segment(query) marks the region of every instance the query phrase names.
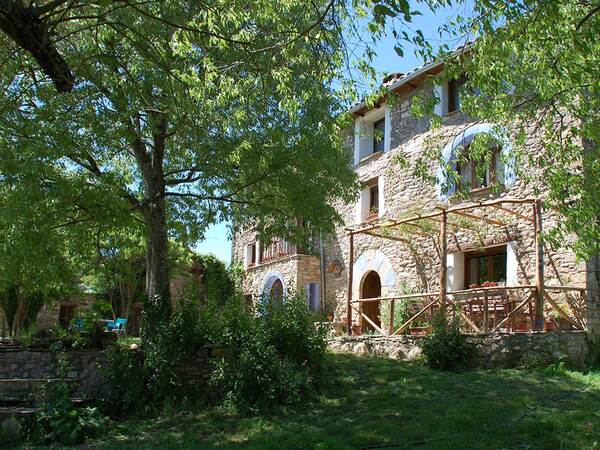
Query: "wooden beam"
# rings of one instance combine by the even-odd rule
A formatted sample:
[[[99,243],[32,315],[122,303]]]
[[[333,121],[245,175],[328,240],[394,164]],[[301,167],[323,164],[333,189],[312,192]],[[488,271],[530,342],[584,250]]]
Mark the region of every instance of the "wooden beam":
[[[483,294],[483,333],[487,333],[489,329],[489,312],[488,291],[484,291]]]
[[[474,220],[483,221],[492,225],[500,226],[505,227],[506,223],[503,222],[498,220],[492,219],[474,214],[465,212],[463,211],[454,211],[453,214],[455,214],[470,218]]]
[[[371,325],[382,335],[384,335],[385,334],[382,329],[377,325],[365,314],[361,311],[352,306],[352,308],[356,310],[359,315],[364,319]]]
[[[372,224],[355,230],[351,229],[348,229],[349,233],[356,234],[371,230],[378,228],[386,228],[395,226],[416,221],[421,220],[428,219],[434,217],[440,216],[442,212],[433,213],[422,215],[417,215],[406,219],[396,220],[391,219],[383,223],[377,224]]]
[[[495,333],[496,332],[504,326],[504,324],[509,322],[520,310],[523,306],[524,306],[535,296],[536,292],[534,291],[523,301],[504,319],[491,331],[491,333]]]
[[[405,219],[399,220],[389,220],[383,223],[375,224],[371,224],[357,229],[345,228],[346,231],[351,234],[356,234],[375,229],[392,227],[403,224],[423,220],[440,220],[441,212],[435,212],[437,213],[421,214]],[[448,213],[456,213],[478,208],[482,208],[496,205],[500,205],[504,203],[515,204],[533,204],[538,200],[532,197],[522,198],[513,198],[509,197],[500,199],[481,202],[472,202],[465,205],[452,207],[445,210]],[[503,222],[497,221],[497,225],[506,226]],[[493,219],[483,218],[492,223],[493,223]],[[476,217],[481,220],[481,216],[474,216]]]
[[[458,290],[449,292],[449,294],[465,294],[481,292],[488,291],[506,291],[504,290],[531,289],[536,288],[536,285],[518,285],[516,286],[505,286],[483,287],[470,289]]]
[[[535,279],[537,291],[537,298],[535,312],[535,330],[542,330],[544,325],[544,272],[543,249],[543,242],[541,236],[542,229],[541,212],[541,204],[538,199],[533,205],[534,229],[535,255]]]
[[[395,305],[395,301],[393,298],[390,303],[390,315],[388,329],[388,335],[392,334],[394,330],[394,323]]]
[[[353,234],[350,234],[349,239],[349,251],[348,274],[348,280],[347,303],[347,331],[348,335],[352,335],[352,310],[350,302],[351,302],[353,289],[353,274],[354,252],[354,238]]]
[[[468,204],[449,208],[447,210],[448,213],[486,207],[505,203],[516,204],[534,204],[538,199],[533,197],[523,198],[513,198],[509,197],[495,200],[491,200],[482,202],[472,202]]]
[[[520,218],[529,222],[534,223],[534,219],[531,217],[522,214],[518,212],[508,208],[506,208],[500,205],[490,205],[491,207],[502,211]]]
[[[360,299],[351,300],[351,303],[361,303],[377,301],[400,300],[412,299],[416,298],[439,297],[439,292],[435,292],[433,293],[424,293],[408,294],[397,296],[379,297]]]
[[[447,223],[447,214],[445,210],[442,213],[442,220],[440,226],[440,279],[439,283],[440,287],[440,303],[443,311],[444,317],[446,313],[445,307],[446,305],[447,285],[447,237],[446,233]]]
[[[412,322],[418,318],[428,310],[431,306],[439,301],[440,300],[436,298],[429,303],[423,308],[409,319],[403,324],[395,331],[391,334],[394,335],[399,334],[403,332]]]
[[[544,292],[543,294],[545,298],[556,311],[566,320],[572,324],[577,328],[583,331],[584,327],[584,326],[571,318],[552,298],[547,292]]]
[[[376,237],[393,240],[406,243],[407,243],[411,242],[407,239],[394,236],[387,236],[368,231],[364,231],[362,234],[370,235],[371,236]]]

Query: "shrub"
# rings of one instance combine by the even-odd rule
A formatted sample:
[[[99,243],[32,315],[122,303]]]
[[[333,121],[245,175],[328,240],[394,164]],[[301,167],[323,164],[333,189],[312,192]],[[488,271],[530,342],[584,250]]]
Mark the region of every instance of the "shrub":
[[[432,332],[425,337],[422,342],[422,348],[426,363],[430,368],[441,370],[458,370],[467,368],[475,350],[475,345],[469,341],[468,337],[462,334],[460,330],[460,323],[457,315],[449,322],[443,315],[439,314],[432,319]]]
[[[146,405],[147,400],[146,383],[143,367],[143,360],[141,352],[133,351],[116,344],[106,349],[105,353],[106,361],[103,372],[103,377],[105,384],[105,388],[102,392],[102,406],[107,413],[118,416],[142,410]]]
[[[23,432],[21,422],[13,417],[0,421],[0,447],[5,448],[16,446],[21,443],[22,439]]]
[[[143,345],[141,350],[131,350],[117,343],[106,351],[107,363],[102,374],[107,387],[103,395],[103,405],[110,414],[119,415],[141,412],[152,407],[157,407],[167,402],[179,402],[190,393],[182,389],[175,371],[177,365],[188,359],[199,348],[208,342],[208,336],[214,335],[215,319],[210,320],[209,315],[197,297],[188,297],[179,302],[170,320],[154,339],[152,345]]]
[[[408,308],[408,303],[404,301],[400,300],[395,300],[394,309],[394,320],[393,324],[394,328],[393,332],[396,330],[410,318],[410,312]],[[391,301],[385,301],[380,303],[380,318],[382,326],[389,327],[391,311]]]
[[[243,408],[257,409],[266,408],[275,404],[296,402],[314,393],[318,380],[322,377],[326,346],[327,328],[315,324],[314,317],[308,309],[305,296],[301,294],[290,294],[281,302],[263,303],[259,308],[258,315],[253,318],[249,312],[239,306],[234,306],[228,310],[225,324],[227,343],[232,346],[234,357],[219,364],[211,382],[223,398]]]
[[[75,387],[67,378],[70,366],[69,362],[64,355],[58,355],[58,373],[60,381],[46,384],[42,390],[43,400],[37,413],[34,434],[40,440],[44,442],[52,442],[57,441],[63,444],[70,445],[80,443],[87,437],[96,435],[105,424],[106,420],[100,413],[97,408],[87,407],[76,408],[70,399]]]
[[[261,306],[256,313],[237,294],[224,301],[203,301],[196,298],[189,298],[181,302],[170,320],[154,339],[152,347],[142,343],[142,352],[135,352],[116,346],[107,351],[105,379],[108,387],[104,404],[111,406],[113,414],[138,411],[148,407],[203,398],[214,402],[227,401],[243,408],[262,409],[274,404],[296,402],[315,391],[316,382],[321,376],[325,356],[327,328],[315,324],[314,316],[308,309],[305,295],[288,295],[284,302]],[[215,365],[210,391],[203,390],[201,384],[190,386],[183,385],[176,375],[177,366],[194,355],[196,350],[208,343],[224,344],[231,349],[232,357]],[[209,393],[210,398],[201,396]]]

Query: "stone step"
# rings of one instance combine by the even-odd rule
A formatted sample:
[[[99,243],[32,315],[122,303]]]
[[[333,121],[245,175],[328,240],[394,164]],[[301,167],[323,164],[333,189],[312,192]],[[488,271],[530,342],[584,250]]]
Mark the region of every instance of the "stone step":
[[[40,410],[37,408],[18,406],[0,406],[0,422],[6,419],[13,417],[28,417],[33,415]]]
[[[42,387],[48,383],[56,383],[64,380],[57,378],[24,379],[18,379],[0,379],[0,402],[6,402],[25,401],[30,400],[31,396],[39,392]]]

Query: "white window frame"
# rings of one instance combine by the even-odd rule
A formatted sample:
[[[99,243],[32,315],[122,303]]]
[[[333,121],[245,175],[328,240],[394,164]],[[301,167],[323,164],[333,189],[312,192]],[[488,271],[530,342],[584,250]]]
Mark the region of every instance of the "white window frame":
[[[384,153],[390,151],[391,139],[391,112],[386,103],[368,112],[362,117],[356,117],[355,122],[354,160],[356,165],[373,154],[374,127],[374,123],[384,118]]]
[[[370,203],[370,193],[372,184],[367,184],[360,192],[356,210],[356,223],[364,223],[367,219],[369,215]],[[381,175],[377,177],[378,195],[378,213],[376,218],[378,219],[384,216],[386,211],[385,198],[385,177]]]

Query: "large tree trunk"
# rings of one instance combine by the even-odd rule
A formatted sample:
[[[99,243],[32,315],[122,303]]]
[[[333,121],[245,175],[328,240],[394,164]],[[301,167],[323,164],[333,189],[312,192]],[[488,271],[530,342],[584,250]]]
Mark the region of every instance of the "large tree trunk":
[[[149,150],[141,138],[133,141],[133,148],[144,183],[144,199],[141,204],[141,208],[146,228],[147,247],[146,264],[146,286],[147,300],[144,309],[144,321],[142,327],[142,339],[145,344],[151,344],[157,336],[159,331],[164,328],[171,315],[170,281],[168,263],[168,238],[166,218],[165,179],[163,168],[166,134],[166,119],[162,114],[153,112],[152,116],[153,128],[152,138],[153,142]]]
[[[165,200],[162,198],[148,204],[144,209],[144,216],[147,233],[147,250],[146,281],[147,303],[145,309],[145,318],[143,326],[143,337],[147,338],[150,334],[155,334],[160,328],[164,328],[165,322],[171,314],[170,281],[168,263],[168,243],[165,208]]]

